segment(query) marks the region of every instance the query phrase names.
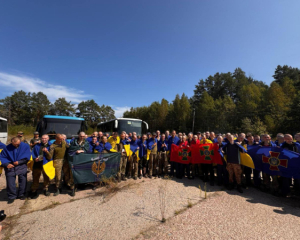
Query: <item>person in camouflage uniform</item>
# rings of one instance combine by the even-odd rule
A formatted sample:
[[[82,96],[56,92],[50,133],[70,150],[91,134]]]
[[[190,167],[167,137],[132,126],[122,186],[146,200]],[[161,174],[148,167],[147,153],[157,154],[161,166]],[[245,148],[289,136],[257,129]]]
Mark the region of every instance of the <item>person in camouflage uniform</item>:
[[[41,139],[39,137],[39,132],[34,132],[34,137],[30,140],[30,144],[29,144],[31,149],[33,149],[35,145],[41,143]]]
[[[125,176],[127,161],[127,155],[124,146],[128,144],[128,142],[125,138],[125,132],[122,132],[120,136],[120,141],[117,147],[118,152],[121,152],[121,158],[119,170],[117,177],[118,177],[118,181],[122,181],[121,180],[125,181],[128,179]]]
[[[50,150],[51,158],[53,159],[53,163],[55,170],[55,178],[56,192],[54,193],[54,197],[55,196],[59,195],[62,191],[61,185],[62,175],[63,159],[64,161],[65,154],[68,147],[67,143],[64,140],[63,136],[60,134],[56,134],[55,142],[50,146]]]
[[[83,132],[80,132],[78,136],[78,139],[76,139],[70,143],[69,152],[70,153],[74,153],[79,154],[89,152],[89,148],[90,148],[89,142],[85,139],[85,135],[87,135]],[[70,175],[69,180],[67,184],[70,187],[71,191],[71,196],[75,196],[75,189],[73,176],[70,168],[68,163],[69,170],[68,171]]]

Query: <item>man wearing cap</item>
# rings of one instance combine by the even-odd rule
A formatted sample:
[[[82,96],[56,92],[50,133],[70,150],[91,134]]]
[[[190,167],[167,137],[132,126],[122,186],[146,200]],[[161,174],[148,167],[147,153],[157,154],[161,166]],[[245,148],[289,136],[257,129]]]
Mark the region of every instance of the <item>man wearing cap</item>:
[[[147,143],[147,147],[151,152],[150,154],[148,166],[149,170],[149,178],[152,178],[153,171],[156,176],[157,172],[158,163],[157,156],[157,143],[156,134],[157,133],[153,132],[152,137],[148,139]]]
[[[28,144],[28,142],[24,137],[23,135],[25,134],[21,131],[20,130],[17,134],[17,137],[20,138],[21,142],[23,142]]]
[[[35,145],[41,143],[41,139],[39,137],[39,132],[35,131],[37,132],[32,133],[34,134],[34,136],[30,141],[30,148],[33,149]]]

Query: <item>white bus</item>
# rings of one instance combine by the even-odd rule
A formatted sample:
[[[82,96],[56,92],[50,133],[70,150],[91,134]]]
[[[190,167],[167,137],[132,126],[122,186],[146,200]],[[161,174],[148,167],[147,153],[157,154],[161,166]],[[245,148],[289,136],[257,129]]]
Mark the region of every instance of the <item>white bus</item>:
[[[142,133],[146,133],[148,130],[148,125],[146,122],[139,119],[123,118],[116,118],[118,119],[111,120],[107,122],[97,124],[97,130],[106,133],[118,132],[120,135],[122,131],[125,131],[126,133],[135,132],[138,134],[136,135],[142,135]]]
[[[8,130],[7,123],[7,119],[0,117],[0,142],[5,143],[3,144],[7,144]]]

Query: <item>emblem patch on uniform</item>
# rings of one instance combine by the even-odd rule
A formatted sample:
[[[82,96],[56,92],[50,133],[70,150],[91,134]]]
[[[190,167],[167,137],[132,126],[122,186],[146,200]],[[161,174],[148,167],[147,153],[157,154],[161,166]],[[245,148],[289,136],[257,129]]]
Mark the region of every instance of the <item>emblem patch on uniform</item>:
[[[203,146],[203,150],[200,149],[200,154],[201,156],[205,156],[204,159],[205,160],[210,160],[210,161],[212,160],[211,156],[214,156],[214,150],[209,150],[210,146]]]
[[[94,174],[98,177],[105,169],[106,165],[104,161],[103,161],[101,165],[100,161],[99,159],[98,163],[97,165],[95,161],[92,166],[92,170],[93,174]]]
[[[281,166],[287,168],[288,164],[288,160],[286,159],[279,159],[280,152],[274,152],[270,151],[270,157],[262,156],[262,162],[265,163],[270,164],[270,168],[269,169],[273,171],[279,171],[279,170],[278,166]]]

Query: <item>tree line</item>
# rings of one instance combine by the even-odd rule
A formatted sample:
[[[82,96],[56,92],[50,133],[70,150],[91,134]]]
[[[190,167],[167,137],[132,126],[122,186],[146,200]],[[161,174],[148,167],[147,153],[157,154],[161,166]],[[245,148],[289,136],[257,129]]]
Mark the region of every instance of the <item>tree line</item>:
[[[21,90],[13,93],[12,95],[0,100],[0,116],[8,119],[8,126],[20,125],[31,126],[36,126],[41,119],[45,115],[76,116],[85,118],[89,126],[95,128],[97,123],[115,118],[115,111],[109,106],[103,105],[99,105],[93,100],[94,99],[80,102],[77,106],[64,98],[59,98],[53,103],[51,103],[46,95],[42,92],[34,93],[29,92],[27,93]]]
[[[156,101],[149,106],[132,108],[124,113],[124,117],[139,118],[149,122],[151,132],[159,128],[162,131],[176,129],[174,130],[188,132],[193,130],[193,117],[194,119],[194,132],[199,131],[230,132],[251,132],[257,134],[267,133],[274,134],[279,132],[294,133],[299,130],[298,124],[300,119],[300,69],[285,65],[283,66],[278,65],[275,70],[272,83],[268,85],[261,81],[253,79],[251,76],[247,76],[241,68],[236,68],[234,72],[222,73],[218,73],[209,76],[205,79],[201,79],[195,87],[193,96],[189,98],[183,93],[180,97],[177,93],[172,103],[163,98],[160,102]]]

